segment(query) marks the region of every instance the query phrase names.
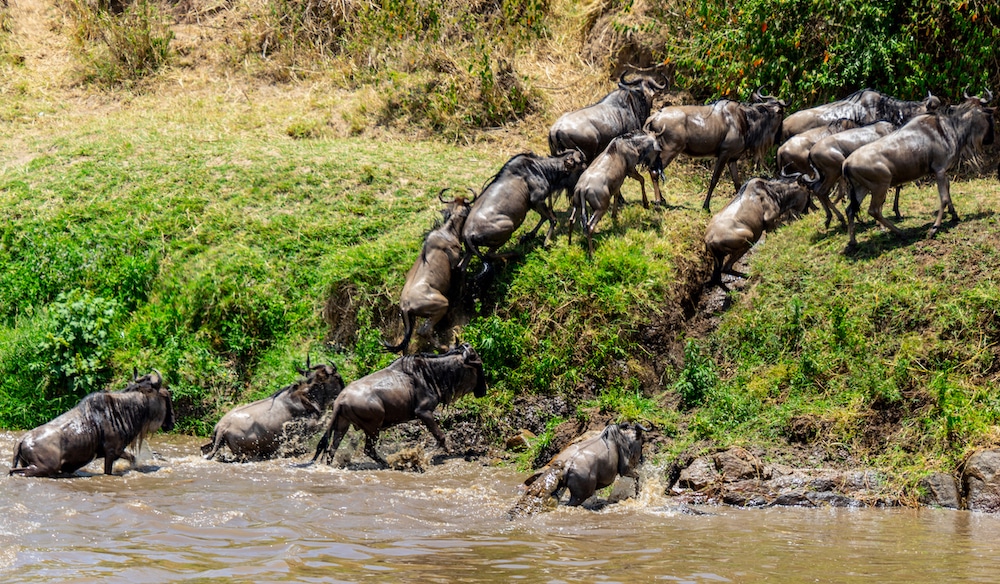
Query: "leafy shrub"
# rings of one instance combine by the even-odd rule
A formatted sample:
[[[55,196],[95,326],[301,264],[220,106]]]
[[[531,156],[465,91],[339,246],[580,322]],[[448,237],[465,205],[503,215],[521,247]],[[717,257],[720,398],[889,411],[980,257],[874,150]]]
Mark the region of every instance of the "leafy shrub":
[[[957,98],[965,86],[976,92],[1000,84],[1000,4],[980,1],[900,0],[889,2],[810,0],[678,0],[650,7],[645,15],[667,31],[650,50],[674,71],[676,85],[704,98],[722,95],[744,97],[757,86],[765,86],[774,93],[800,105],[833,100],[862,87],[872,87],[902,98],[915,99],[930,91],[944,97]],[[624,32],[639,32],[646,22],[631,17],[631,2],[618,9],[618,27]]]
[[[117,315],[118,305],[116,301],[102,298],[80,288],[58,296],[56,301],[48,307],[49,321],[45,339],[40,345],[39,351],[48,380],[49,387],[59,396],[68,393],[76,397],[101,389],[110,378],[111,370],[109,361],[114,341],[111,329]]]
[[[707,394],[714,388],[718,381],[718,376],[715,370],[713,362],[709,356],[703,355],[699,346],[694,340],[690,340],[685,344],[684,355],[684,367],[674,384],[674,390],[678,392],[684,405],[689,408],[699,405],[704,401]]]

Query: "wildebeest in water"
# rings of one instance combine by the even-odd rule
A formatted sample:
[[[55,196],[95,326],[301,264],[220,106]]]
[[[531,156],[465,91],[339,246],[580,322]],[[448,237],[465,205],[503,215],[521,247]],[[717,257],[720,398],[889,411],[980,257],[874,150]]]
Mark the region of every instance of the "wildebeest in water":
[[[202,452],[208,460],[215,458],[223,446],[227,446],[234,456],[241,460],[257,460],[276,456],[284,449],[291,455],[297,454],[296,447],[320,429],[320,421],[327,408],[336,398],[344,387],[344,383],[334,364],[310,366],[307,356],[306,369],[298,371],[302,377],[295,382],[280,389],[268,397],[251,403],[238,406],[224,415],[215,426],[209,443],[202,446]]]
[[[49,477],[71,474],[97,458],[104,458],[104,474],[113,474],[113,463],[120,457],[134,463],[135,455],[125,449],[130,449],[137,454],[147,436],[159,429],[169,431],[175,426],[170,392],[163,384],[161,375],[156,371],[137,379],[120,392],[95,392],[84,397],[78,405],[47,423],[28,432],[15,447],[10,474]]]
[[[549,497],[559,498],[566,488],[570,493],[569,506],[580,505],[594,494],[597,490],[611,485],[619,475],[638,480],[638,469],[641,459],[644,432],[649,430],[638,424],[611,424],[598,434],[586,434],[573,442],[559,453],[544,467],[537,471],[525,481],[526,492],[508,512],[507,517],[511,519],[530,514],[542,508]]]
[[[484,397],[488,392],[481,358],[470,345],[464,343],[441,355],[419,354],[400,357],[383,369],[350,383],[336,399],[331,420],[316,449],[312,462],[322,457],[329,464],[346,433],[352,425],[362,430],[366,436],[364,452],[383,467],[389,466],[375,449],[380,430],[403,422],[419,419],[432,433],[440,447],[447,451],[445,436],[432,413],[439,404],[447,404],[471,392],[477,397]]]

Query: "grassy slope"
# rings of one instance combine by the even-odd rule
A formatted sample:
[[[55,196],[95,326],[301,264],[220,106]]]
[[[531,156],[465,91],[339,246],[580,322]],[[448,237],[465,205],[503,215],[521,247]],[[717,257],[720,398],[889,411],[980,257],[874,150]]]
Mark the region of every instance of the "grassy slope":
[[[383,364],[389,358],[377,350],[378,335],[399,334],[392,305],[438,205],[434,197],[442,187],[478,187],[517,150],[544,148],[539,120],[505,131],[502,141],[460,147],[379,132],[346,139],[357,128],[349,95],[321,80],[272,87],[219,77],[194,80],[169,72],[152,93],[121,95],[40,85],[8,66],[0,124],[0,259],[5,264],[0,281],[0,413],[8,426],[31,426],[76,400],[41,391],[48,309],[59,293],[79,287],[119,301],[112,332],[111,385],[120,384],[134,366],[161,368],[174,390],[187,431],[203,432],[230,405],[271,391],[292,378],[307,349],[334,359],[350,380]],[[497,442],[517,423],[541,432],[553,410],[518,411],[527,395],[571,404],[561,417],[601,415],[644,419],[672,436],[667,452],[735,444],[762,446],[776,453],[804,450],[818,463],[876,464],[896,476],[895,485],[912,484],[912,472],[930,468],[952,469],[969,449],[999,442],[997,382],[997,182],[958,182],[953,192],[963,220],[924,242],[933,195],[928,186],[903,190],[911,237],[902,243],[871,229],[860,234],[861,253],[848,259],[840,255],[844,233],[824,230],[815,214],[770,235],[752,259],[753,279],[714,332],[691,346],[711,360],[691,360],[683,373],[659,349],[676,341],[690,284],[706,277],[700,237],[707,217],[696,210],[708,176],[704,168],[675,165],[666,185],[671,209],[626,208],[617,228],[606,219],[593,265],[562,236],[550,250],[523,244],[524,260],[506,267],[482,302],[468,308],[463,335],[484,353],[494,386],[489,401],[464,403]],[[594,97],[556,92],[548,97],[550,120],[565,107]],[[331,297],[333,306],[351,301],[346,323],[322,318]],[[675,380],[704,380],[685,389],[686,407],[678,411]],[[567,63],[540,60],[538,80]],[[296,141],[288,136],[303,129],[322,138]],[[329,352],[328,340],[345,346]]]

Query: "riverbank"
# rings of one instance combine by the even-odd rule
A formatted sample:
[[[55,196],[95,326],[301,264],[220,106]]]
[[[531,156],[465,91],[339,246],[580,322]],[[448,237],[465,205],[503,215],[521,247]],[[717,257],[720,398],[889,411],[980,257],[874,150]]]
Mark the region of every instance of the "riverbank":
[[[336,68],[274,78],[261,71],[296,71],[275,59],[241,69],[198,43],[221,24],[207,17],[174,25],[182,61],[137,84],[107,88],[80,80],[68,22],[57,6],[38,0],[21,0],[5,13],[0,142],[0,352],[0,427],[31,428],[69,408],[87,391],[120,388],[135,369],[160,369],[173,391],[180,432],[204,435],[230,407],[268,395],[294,378],[307,357],[334,361],[348,382],[390,362],[379,341],[401,336],[396,304],[404,276],[438,214],[440,189],[479,189],[508,158],[527,149],[545,153],[545,129],[561,112],[593,102],[615,86],[607,73],[555,49],[573,37],[561,29],[519,58],[537,90],[534,109],[521,120],[460,135],[359,114],[385,85],[357,83]],[[766,466],[878,474],[877,499],[915,505],[923,478],[933,472],[958,479],[971,454],[1000,444],[1000,288],[997,284],[999,186],[994,177],[956,179],[951,190],[962,221],[947,223],[932,241],[924,238],[937,200],[930,184],[907,185],[902,194],[904,239],[862,226],[857,255],[841,255],[847,234],[812,213],[766,236],[731,295],[702,288],[710,273],[702,239],[708,216],[699,209],[710,171],[703,163],[681,160],[666,171],[666,208],[642,209],[636,184],[625,184],[627,204],[617,222],[602,221],[594,261],[566,237],[566,201],[556,203],[563,224],[552,247],[533,241],[509,245],[517,253],[486,290],[452,313],[448,326],[481,352],[492,390],[486,400],[465,399],[440,413],[449,438],[472,455],[525,468],[543,463],[576,435],[617,420],[637,420],[653,428],[646,457],[676,477],[691,462],[739,447]],[[524,429],[536,436],[516,453],[505,445]],[[413,445],[428,437],[417,425],[406,430]],[[732,193],[719,192],[715,209]]]

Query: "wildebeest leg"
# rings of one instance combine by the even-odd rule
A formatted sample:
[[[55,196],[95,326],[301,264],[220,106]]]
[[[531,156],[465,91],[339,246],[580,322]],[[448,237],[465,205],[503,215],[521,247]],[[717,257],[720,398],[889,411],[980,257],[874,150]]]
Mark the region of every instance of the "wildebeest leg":
[[[830,177],[824,179],[815,193],[823,207],[825,212],[825,228],[829,228],[834,213],[843,227],[847,225],[844,217],[840,212],[837,207],[830,199],[829,194],[840,181],[840,177]]]
[[[435,438],[439,446],[447,452],[446,439],[444,434],[433,415],[433,411],[421,410],[416,410],[414,413],[417,418],[425,425]]]
[[[428,318],[416,333],[425,339],[429,339],[433,328],[442,320],[447,313],[449,305],[447,298],[438,293],[426,299],[427,305],[423,306]]]
[[[744,279],[748,278],[748,274],[733,269],[733,267],[737,261],[741,259],[749,250],[752,246],[749,245],[731,253],[728,259],[725,263],[721,272]]]
[[[322,456],[328,465],[332,462],[333,456],[350,426],[350,422],[346,418],[342,418],[338,407],[335,406],[331,421],[326,429],[319,442],[311,462],[314,463]],[[333,435],[333,442],[331,446],[331,435]]]
[[[665,169],[680,152],[680,148],[672,146],[662,146],[663,148],[660,155],[659,162],[659,168],[656,172],[656,180],[653,175],[654,171],[650,168],[650,176],[654,186],[654,190],[656,198],[656,204],[664,205],[665,203],[658,183],[663,180],[663,173]]]
[[[405,351],[410,341],[413,330],[413,315],[408,311],[401,311],[401,315],[404,325],[404,335],[402,341],[397,345],[390,345],[383,340],[381,341],[386,350],[393,352]]]
[[[703,206],[703,210],[710,211],[710,200],[721,174],[723,167],[728,163],[721,158],[716,158],[716,163],[713,172],[708,191]],[[728,162],[730,172],[733,177],[738,192],[739,186],[736,182],[738,181],[736,173],[736,161],[734,160]]]
[[[882,215],[882,210],[888,189],[881,189],[873,190],[871,194],[872,198],[869,207],[868,213],[879,223],[884,226],[898,236],[902,236],[903,232],[894,224]],[[939,211],[939,221],[942,214]]]
[[[897,185],[896,187],[894,199],[893,206],[894,219],[898,221],[903,219],[903,218],[899,211],[899,198],[901,187],[901,185]]]
[[[594,213],[586,222],[586,224],[583,229],[586,235],[588,244],[588,258],[592,258],[593,252],[593,245],[592,240],[596,225],[607,210],[607,204],[603,204],[594,209]],[[584,213],[584,219],[586,219],[586,213]]]
[[[389,466],[387,462],[380,456],[375,447],[377,443],[378,437],[377,430],[374,434],[366,432],[366,437],[364,449],[365,454],[384,468]]]
[[[655,204],[661,205],[664,203],[659,184],[660,180],[662,180],[662,173],[653,169],[649,169],[650,180],[653,186],[655,198]]]
[[[954,220],[958,221],[958,216],[954,209],[950,196],[950,185],[948,177],[942,170],[936,173],[936,178],[940,203],[937,217],[935,222],[929,231],[927,237],[930,238],[934,236],[942,223],[945,207],[948,206]]]
[[[104,458],[104,475],[113,475],[113,465],[115,461],[119,456],[108,452],[106,452]]]
[[[643,178],[639,172],[633,167],[629,172],[627,176],[631,177],[639,182],[642,196],[642,203],[645,209],[649,209],[649,205],[646,191],[645,190],[645,182]]]

